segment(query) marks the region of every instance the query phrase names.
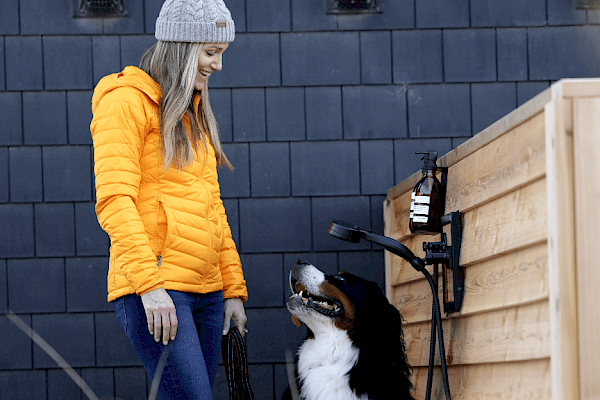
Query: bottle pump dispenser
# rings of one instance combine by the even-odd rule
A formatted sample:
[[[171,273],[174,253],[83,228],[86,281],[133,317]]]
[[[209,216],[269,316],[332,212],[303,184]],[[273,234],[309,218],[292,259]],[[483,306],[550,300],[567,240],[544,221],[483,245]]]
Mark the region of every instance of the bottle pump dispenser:
[[[436,234],[442,231],[441,217],[444,211],[445,191],[443,186],[437,178],[436,173],[438,168],[436,163],[437,159],[437,152],[432,150],[431,151],[415,154],[423,154],[424,165],[422,169],[423,175],[414,188],[411,197],[411,203],[409,227],[412,233],[427,234]]]

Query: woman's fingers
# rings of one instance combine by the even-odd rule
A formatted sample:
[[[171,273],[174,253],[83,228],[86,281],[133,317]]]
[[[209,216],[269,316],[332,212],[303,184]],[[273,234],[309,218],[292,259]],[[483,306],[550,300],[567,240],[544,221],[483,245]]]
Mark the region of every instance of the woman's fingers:
[[[153,335],[154,333],[154,319],[152,310],[148,309],[150,308],[145,308],[145,310],[147,321],[148,329],[150,334]]]
[[[159,306],[156,311],[154,319],[154,337],[157,342],[162,341],[163,345],[167,345],[169,340],[174,340],[177,329],[177,320],[175,308],[174,306]]]
[[[176,335],[178,326],[178,322],[174,306],[172,312],[168,315],[170,315],[170,322],[171,326],[170,333],[170,340],[174,340]]]
[[[174,340],[178,325],[175,307],[170,296],[163,288],[159,288],[146,293],[141,296],[143,305],[145,309],[148,325],[149,332],[154,338],[156,342],[162,342],[166,346],[169,340]]]
[[[156,342],[159,342],[161,338],[161,334],[162,322],[161,312],[159,308],[158,307],[154,309],[153,308],[154,324],[154,330],[153,335]]]

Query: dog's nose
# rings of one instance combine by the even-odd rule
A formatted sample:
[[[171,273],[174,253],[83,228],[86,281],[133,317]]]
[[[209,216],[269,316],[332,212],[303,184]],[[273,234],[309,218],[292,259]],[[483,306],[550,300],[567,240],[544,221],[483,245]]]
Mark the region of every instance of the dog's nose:
[[[294,264],[290,271],[291,275],[295,275],[297,274],[303,269],[308,266],[309,266],[313,265],[307,261],[299,259],[294,263]]]
[[[296,265],[300,266],[301,265],[311,265],[310,263],[304,260],[298,259],[295,264]]]

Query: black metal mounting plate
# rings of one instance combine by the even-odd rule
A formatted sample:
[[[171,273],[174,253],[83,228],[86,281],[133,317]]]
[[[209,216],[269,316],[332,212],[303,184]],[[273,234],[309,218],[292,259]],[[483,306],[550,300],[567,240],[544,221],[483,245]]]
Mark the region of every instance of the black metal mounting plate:
[[[450,258],[448,266],[443,265],[443,275],[444,313],[453,313],[461,310],[465,292],[465,281],[464,268],[459,265],[462,237],[462,224],[460,212],[452,212],[442,217],[442,225],[451,224],[451,246],[449,246]],[[452,293],[449,292],[450,286],[452,287]],[[452,285],[448,282],[451,278]]]

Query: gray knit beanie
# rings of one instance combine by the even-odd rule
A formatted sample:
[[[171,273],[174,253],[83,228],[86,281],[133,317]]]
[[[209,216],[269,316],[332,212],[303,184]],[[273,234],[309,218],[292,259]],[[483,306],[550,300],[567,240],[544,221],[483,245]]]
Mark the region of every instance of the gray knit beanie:
[[[210,43],[224,43],[233,42],[235,35],[235,28],[233,19],[223,0],[165,0],[156,22],[155,36],[157,40],[168,41]]]

